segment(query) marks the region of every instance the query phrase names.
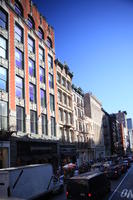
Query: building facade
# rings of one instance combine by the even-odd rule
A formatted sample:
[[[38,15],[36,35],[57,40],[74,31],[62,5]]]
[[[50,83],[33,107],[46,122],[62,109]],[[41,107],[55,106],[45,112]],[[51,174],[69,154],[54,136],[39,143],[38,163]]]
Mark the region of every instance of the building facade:
[[[60,145],[59,146],[60,158],[61,164],[64,164],[68,162],[73,161],[73,163],[76,159],[75,143],[75,138],[73,126],[73,110],[72,91],[72,79],[73,75],[70,71],[68,66],[64,63],[65,64],[61,63],[57,58],[55,61],[55,62],[57,74],[57,85],[58,105],[58,113],[59,125],[58,129]]]
[[[94,95],[91,94],[93,93],[86,93],[84,97],[85,111],[85,115],[90,118],[92,119],[92,123],[93,123],[92,127],[92,131],[94,136],[93,139],[95,148],[95,152],[94,155],[95,159],[101,158],[105,157],[105,151],[104,140],[103,123],[102,124],[104,114],[102,110],[102,106],[101,104]]]
[[[74,120],[74,132],[76,145],[77,157],[77,162],[78,166],[82,165],[83,163],[88,161],[89,160],[89,156],[88,151],[89,145],[88,147],[89,138],[88,133],[89,135],[88,126],[88,122],[89,124],[87,117],[85,116],[84,107],[84,94],[81,88],[77,88],[77,87],[73,85],[73,102]]]
[[[122,135],[124,148],[125,154],[129,149],[129,138],[127,124],[127,119],[126,115],[127,117],[127,112],[125,111],[118,111],[120,112],[116,113],[116,117],[117,121],[121,124],[122,128],[122,132],[123,136]]]
[[[0,126],[1,134],[0,145],[1,157],[0,162],[1,167],[14,166],[16,162],[24,163],[24,159],[28,162],[34,162],[36,159],[28,160],[24,155],[23,148],[20,144],[24,139],[25,145],[29,146],[29,159],[31,159],[32,151],[34,151],[34,155],[40,152],[43,158],[44,158],[47,152],[51,151],[45,141],[52,141],[54,142],[58,140],[57,124],[58,122],[57,96],[56,73],[55,62],[54,64],[55,56],[54,31],[52,27],[48,24],[46,20],[39,12],[34,4],[29,0],[24,0],[20,1],[16,0],[7,1],[3,0],[0,3]],[[44,143],[39,149],[39,143],[35,144],[36,140]],[[15,140],[15,144],[11,143]],[[12,156],[12,151],[15,155]],[[16,151],[16,158],[15,156]]]
[[[132,119],[130,118],[128,118],[127,121],[128,132],[129,138],[129,142],[131,151],[133,151],[133,126]]]

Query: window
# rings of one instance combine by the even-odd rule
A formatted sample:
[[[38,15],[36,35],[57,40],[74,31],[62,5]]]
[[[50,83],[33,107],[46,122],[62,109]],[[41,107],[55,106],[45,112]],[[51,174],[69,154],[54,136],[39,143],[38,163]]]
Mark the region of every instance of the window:
[[[50,38],[47,38],[47,44],[49,48],[52,48],[52,42]]]
[[[30,76],[35,77],[35,62],[31,59],[29,58],[28,64],[29,66],[29,72]]]
[[[63,94],[63,102],[66,106],[67,104],[67,98],[66,94]]]
[[[30,129],[31,133],[37,134],[37,116],[35,111],[30,111]]]
[[[67,88],[70,92],[70,83],[71,82],[67,81]]]
[[[19,106],[16,106],[16,117],[17,131],[25,132],[24,131],[24,108]]]
[[[7,29],[8,25],[7,15],[0,7],[0,27],[4,28],[2,29]]]
[[[53,59],[49,54],[48,56],[48,66],[49,68],[53,68]]]
[[[54,88],[54,84],[53,75],[49,73],[49,86],[50,88]]]
[[[62,84],[65,88],[66,86],[66,80],[63,76],[62,78]]]
[[[39,60],[44,62],[44,49],[40,47],[39,48]]]
[[[0,90],[8,91],[7,90],[7,69],[4,68],[0,66]]]
[[[29,14],[28,16],[28,20],[27,20],[29,28],[31,29],[35,29],[35,24],[33,19]]]
[[[7,57],[7,43],[5,38],[4,40],[4,38],[0,36],[0,57],[4,58],[5,60]]]
[[[39,26],[38,31],[38,35],[40,39],[44,39],[44,32],[43,31]]]
[[[15,59],[16,67],[20,69],[23,69],[23,53],[19,50],[16,48],[15,51]]]
[[[66,125],[67,121],[67,112],[65,110],[64,115],[64,122]]]
[[[17,24],[15,24],[15,39],[20,42],[23,43],[23,29]]]
[[[30,83],[29,82],[29,87],[30,97],[30,101],[36,103],[36,90],[35,85],[34,85]]]
[[[47,115],[42,114],[42,134],[48,135],[47,128]]]
[[[57,81],[60,85],[61,83],[61,74],[57,73]]]
[[[71,124],[72,124],[72,122],[71,113],[68,113],[68,123]]]
[[[53,111],[55,110],[54,99],[54,95],[50,94],[50,110]]]
[[[15,1],[15,9],[16,13],[20,16],[23,16],[23,9],[21,5],[18,1]]]
[[[56,136],[56,132],[55,119],[54,117],[51,117],[51,135]]]
[[[58,90],[58,98],[59,102],[62,102],[62,94],[60,90]]]
[[[28,51],[30,52],[35,53],[35,42],[29,35],[28,40]]]
[[[70,108],[71,106],[71,99],[72,98],[68,97],[68,104]]]
[[[59,117],[60,121],[63,121],[63,110],[61,109],[59,109]]]
[[[23,85],[23,79],[17,76],[16,77],[16,96],[19,98],[23,99],[24,98]]]
[[[45,69],[41,67],[39,69],[40,77],[40,81],[41,83],[45,83]]]
[[[46,91],[45,91],[41,89],[40,88],[40,93],[41,101],[41,105],[42,107],[46,107]]]
[[[0,130],[7,130],[8,127],[7,122],[8,121],[7,118],[8,115],[7,110],[7,102],[1,101],[0,102]]]

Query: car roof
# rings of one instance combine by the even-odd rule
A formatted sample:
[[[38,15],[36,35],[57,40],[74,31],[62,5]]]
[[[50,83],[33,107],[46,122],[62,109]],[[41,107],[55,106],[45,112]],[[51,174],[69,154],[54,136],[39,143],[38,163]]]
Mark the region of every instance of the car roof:
[[[77,176],[75,176],[71,178],[70,177],[70,181],[72,179],[90,179],[96,176],[103,174],[102,172],[96,171],[92,171],[90,172],[84,173]]]

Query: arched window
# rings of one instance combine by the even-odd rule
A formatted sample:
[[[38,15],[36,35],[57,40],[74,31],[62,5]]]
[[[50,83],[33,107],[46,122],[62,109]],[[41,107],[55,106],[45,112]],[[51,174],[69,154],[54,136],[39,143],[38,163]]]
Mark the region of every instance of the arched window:
[[[15,3],[14,7],[16,12],[19,16],[23,16],[23,9],[21,4],[16,0]]]
[[[43,31],[39,26],[38,31],[38,35],[40,39],[44,39],[44,32]]]
[[[35,29],[35,23],[33,19],[29,14],[28,16],[28,24],[29,28],[34,29]]]
[[[52,42],[50,38],[48,36],[47,40],[47,44],[49,48],[52,48]]]

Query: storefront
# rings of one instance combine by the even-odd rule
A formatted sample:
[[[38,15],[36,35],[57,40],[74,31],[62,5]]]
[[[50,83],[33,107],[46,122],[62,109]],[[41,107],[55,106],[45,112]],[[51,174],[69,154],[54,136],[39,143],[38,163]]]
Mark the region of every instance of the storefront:
[[[8,141],[0,141],[0,169],[3,168],[11,167],[10,166],[10,142]]]

